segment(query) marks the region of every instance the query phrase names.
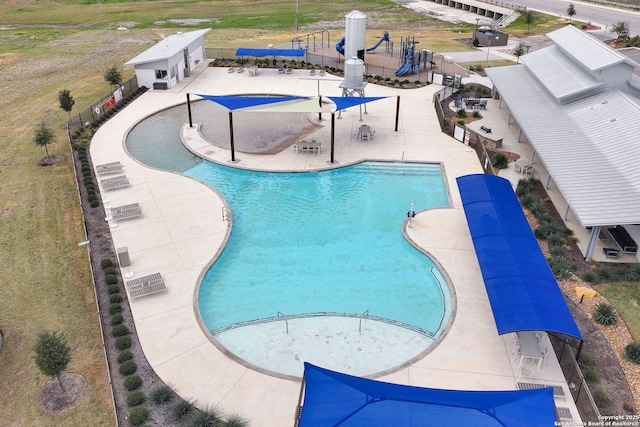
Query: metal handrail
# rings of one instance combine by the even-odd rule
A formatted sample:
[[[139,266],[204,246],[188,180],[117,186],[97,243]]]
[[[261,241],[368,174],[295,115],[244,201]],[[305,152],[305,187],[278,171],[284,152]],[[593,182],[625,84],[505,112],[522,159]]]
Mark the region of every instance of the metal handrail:
[[[369,312],[368,308],[366,311],[361,314],[359,322],[359,333],[361,333],[361,331],[362,321],[365,316],[368,317],[369,313]]]
[[[286,334],[290,333],[289,332],[288,323],[288,316],[279,311],[277,313],[277,318],[283,317],[285,321],[286,329]]]

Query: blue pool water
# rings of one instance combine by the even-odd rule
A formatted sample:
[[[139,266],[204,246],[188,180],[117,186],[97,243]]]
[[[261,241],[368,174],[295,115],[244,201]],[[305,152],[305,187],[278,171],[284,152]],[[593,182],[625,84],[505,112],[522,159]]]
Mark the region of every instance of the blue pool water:
[[[203,320],[209,330],[214,332],[256,321],[276,318],[279,312],[290,317],[326,313],[359,316],[366,311],[372,316],[403,324],[433,336],[437,334],[447,320],[450,294],[444,278],[428,257],[409,244],[402,235],[401,226],[412,203],[415,211],[449,205],[440,165],[369,162],[327,171],[296,173],[275,173],[249,171],[203,162],[183,173],[206,183],[221,193],[233,211],[233,224],[231,236],[223,252],[206,274],[200,287],[199,308]]]

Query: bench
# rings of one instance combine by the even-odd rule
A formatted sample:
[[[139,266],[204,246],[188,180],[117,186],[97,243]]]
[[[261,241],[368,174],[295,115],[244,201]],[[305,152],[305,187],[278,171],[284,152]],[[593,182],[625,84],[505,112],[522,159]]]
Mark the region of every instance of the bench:
[[[618,225],[614,228],[608,228],[607,230],[622,252],[634,254],[637,252],[638,248],[636,243],[623,226]]]

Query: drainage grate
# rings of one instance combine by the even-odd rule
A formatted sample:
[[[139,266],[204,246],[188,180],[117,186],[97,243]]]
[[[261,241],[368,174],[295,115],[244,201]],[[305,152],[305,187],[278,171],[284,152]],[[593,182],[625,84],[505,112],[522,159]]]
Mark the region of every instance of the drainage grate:
[[[564,389],[560,386],[555,386],[543,384],[533,383],[529,383],[517,382],[517,386],[519,390],[529,390],[548,387],[552,387],[554,391],[554,397],[565,399]]]

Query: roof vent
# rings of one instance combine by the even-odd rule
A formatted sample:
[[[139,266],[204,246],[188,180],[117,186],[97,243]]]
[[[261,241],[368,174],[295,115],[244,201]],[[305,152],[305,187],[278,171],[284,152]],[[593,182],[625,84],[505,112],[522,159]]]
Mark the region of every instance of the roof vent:
[[[616,120],[616,118],[612,118],[611,117],[610,122],[615,122]]]

